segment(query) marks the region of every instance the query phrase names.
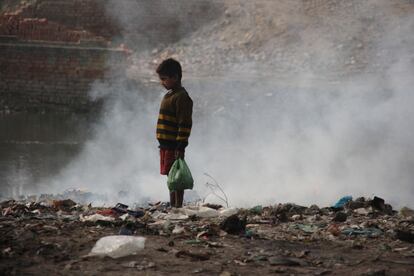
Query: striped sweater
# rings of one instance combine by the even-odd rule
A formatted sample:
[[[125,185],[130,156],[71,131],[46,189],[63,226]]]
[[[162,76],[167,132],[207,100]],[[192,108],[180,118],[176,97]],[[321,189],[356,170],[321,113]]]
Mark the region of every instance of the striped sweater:
[[[162,99],[157,125],[156,135],[160,145],[160,148],[169,149],[176,149],[183,150],[188,144],[188,139],[191,133],[192,121],[192,111],[193,103],[186,90],[182,87],[178,89],[169,91]]]

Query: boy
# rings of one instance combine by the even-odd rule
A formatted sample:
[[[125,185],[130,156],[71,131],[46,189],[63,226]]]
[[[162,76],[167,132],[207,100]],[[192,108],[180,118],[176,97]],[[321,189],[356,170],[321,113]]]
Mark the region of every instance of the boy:
[[[184,87],[181,86],[182,71],[180,63],[175,60],[170,58],[163,61],[158,67],[156,71],[163,86],[168,91],[163,98],[161,103],[156,132],[160,150],[160,173],[167,176],[171,167],[175,160],[179,158],[184,158],[185,149],[188,144],[188,139],[190,135],[192,124],[192,113],[193,103]],[[170,191],[170,201],[171,207],[182,208],[184,194],[184,190],[178,190],[176,191]]]

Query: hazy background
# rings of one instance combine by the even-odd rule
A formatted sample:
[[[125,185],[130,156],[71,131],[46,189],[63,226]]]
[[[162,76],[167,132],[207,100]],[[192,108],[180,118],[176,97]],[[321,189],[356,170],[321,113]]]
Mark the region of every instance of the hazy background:
[[[110,84],[96,83],[90,97],[103,97],[107,99],[103,116],[93,126],[91,138],[86,141],[77,157],[56,175],[39,180],[37,191],[60,192],[70,187],[83,188],[96,193],[106,194],[111,202],[133,203],[144,199],[167,200],[166,177],[159,175],[159,160],[155,130],[159,104],[164,93],[163,88],[150,81],[158,79],[152,69],[166,56],[173,56],[183,63],[183,82],[194,102],[193,129],[185,156],[195,179],[195,190],[202,198],[208,194],[205,183],[211,181],[204,173],[210,174],[222,185],[232,206],[248,206],[281,202],[328,205],[345,195],[383,197],[395,207],[406,205],[414,207],[414,144],[413,100],[414,74],[414,15],[409,12],[401,13],[387,1],[352,1],[344,6],[336,1],[257,1],[258,5],[234,1],[218,1],[218,5],[227,4],[215,22],[207,20],[198,28],[189,30],[185,17],[176,17],[191,1],[179,1],[180,5],[166,5],[166,10],[157,10],[169,18],[176,18],[177,34],[161,46],[142,38],[144,46],[139,45],[142,35],[131,35],[131,26],[143,19],[150,37],[156,26],[147,23],[144,14],[152,7],[140,1],[112,1],[108,8],[115,18],[120,18],[125,30],[124,34],[136,52],[128,72],[128,79],[119,79]],[[136,87],[127,84],[132,80],[145,83]],[[410,5],[409,1],[398,1],[403,5]],[[216,39],[216,34],[224,36],[224,40]],[[208,201],[216,201],[215,197],[208,197]],[[266,22],[266,18],[277,21]]]

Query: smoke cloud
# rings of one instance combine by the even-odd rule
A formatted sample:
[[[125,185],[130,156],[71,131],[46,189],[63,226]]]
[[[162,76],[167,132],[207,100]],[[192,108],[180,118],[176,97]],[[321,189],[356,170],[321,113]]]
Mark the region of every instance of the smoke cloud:
[[[253,62],[235,64],[223,76],[207,78],[189,78],[185,67],[183,82],[194,102],[193,130],[186,153],[186,158],[195,179],[195,190],[203,198],[207,196],[207,201],[217,202],[216,198],[209,196],[205,183],[211,181],[204,173],[210,174],[221,184],[233,206],[248,206],[281,202],[328,205],[345,195],[383,197],[395,207],[414,206],[414,156],[413,87],[414,57],[412,49],[414,42],[414,16],[399,18],[398,24],[388,23],[384,28],[384,34],[365,49],[368,60],[358,74],[349,74],[326,78],[312,67],[299,73],[294,70],[283,76],[266,72],[267,78],[260,74],[261,65]],[[167,200],[166,177],[159,175],[159,162],[155,128],[160,100],[165,92],[161,86],[142,86],[132,89],[124,84],[124,79],[110,85],[98,83],[91,93],[92,97],[107,97],[103,118],[94,129],[94,138],[86,143],[81,154],[54,178],[44,182],[47,187],[53,187],[57,191],[71,187],[80,187],[108,195],[111,201],[130,203],[146,199]],[[312,45],[306,50],[312,54],[311,65],[322,64],[327,70],[339,67],[337,63],[327,62],[325,58],[343,60],[353,54],[349,49],[342,50],[326,38],[311,39],[312,28],[318,33],[318,26],[312,26],[298,43],[301,48]],[[346,29],[339,36],[349,36],[363,40],[363,31],[354,29]],[[387,64],[386,69],[378,69],[375,64]],[[124,23],[128,27],[128,19]]]

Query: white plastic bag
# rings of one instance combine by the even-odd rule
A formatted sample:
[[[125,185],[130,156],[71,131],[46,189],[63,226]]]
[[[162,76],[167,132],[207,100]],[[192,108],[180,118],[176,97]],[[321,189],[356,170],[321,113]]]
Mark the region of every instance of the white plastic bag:
[[[221,217],[228,217],[238,213],[238,209],[234,208],[227,208],[225,209],[221,209],[219,210],[220,216]]]
[[[219,212],[217,210],[210,208],[202,206],[186,206],[182,208],[182,210],[187,216],[191,216],[194,215],[201,218],[212,218],[217,217],[219,216]]]
[[[114,221],[115,219],[114,217],[106,216],[104,216],[100,214],[95,214],[87,216],[83,216],[81,213],[80,217],[80,221],[84,222],[86,221],[90,221],[94,222],[99,221]]]
[[[111,236],[107,236],[102,238],[97,241],[95,245],[92,249],[89,255],[92,256],[108,256],[112,258],[118,258],[130,255],[136,254],[140,250],[144,249],[145,245],[145,238],[143,237],[128,236],[120,235],[115,235]]]

